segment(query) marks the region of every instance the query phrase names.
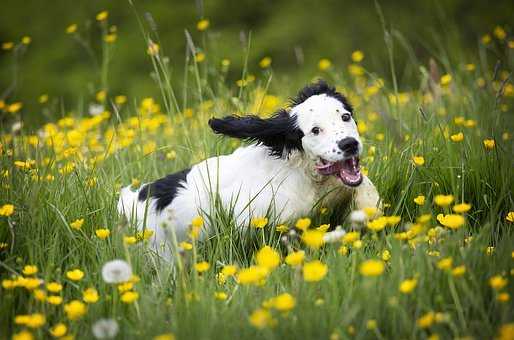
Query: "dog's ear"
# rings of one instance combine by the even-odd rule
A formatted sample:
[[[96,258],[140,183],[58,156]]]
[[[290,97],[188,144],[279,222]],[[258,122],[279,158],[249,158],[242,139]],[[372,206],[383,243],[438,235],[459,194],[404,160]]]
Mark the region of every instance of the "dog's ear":
[[[267,146],[270,150],[270,154],[274,156],[281,157],[288,154],[294,150],[302,150],[301,138],[303,137],[303,132],[297,127],[296,118],[291,116],[284,110],[280,110],[269,118],[265,119],[253,115],[245,116],[230,116],[220,119],[214,118],[209,120],[209,124],[215,133],[221,134],[254,142]]]

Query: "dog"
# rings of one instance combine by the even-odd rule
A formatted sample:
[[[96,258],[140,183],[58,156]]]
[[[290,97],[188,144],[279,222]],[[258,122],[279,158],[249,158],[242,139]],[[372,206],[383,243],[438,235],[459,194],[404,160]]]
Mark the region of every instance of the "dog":
[[[152,239],[153,249],[168,257],[171,253],[170,239],[174,239],[174,244],[187,239],[189,227],[196,216],[213,213],[215,198],[225,207],[232,209],[238,226],[244,230],[252,218],[265,216],[272,211],[284,221],[306,216],[312,211],[313,206],[320,202],[327,207],[333,207],[353,199],[356,209],[380,206],[379,195],[373,183],[360,171],[359,160],[363,147],[354,117],[354,111],[347,98],[321,79],[305,87],[292,99],[288,108],[279,110],[268,119],[252,115],[209,119],[209,125],[215,133],[248,141],[249,145],[240,147],[230,154],[211,157],[189,168],[144,185],[135,191],[129,186],[122,188],[118,204],[118,211],[130,220],[135,220],[138,228],[145,228],[155,231]],[[202,228],[201,238],[209,234],[209,227]]]

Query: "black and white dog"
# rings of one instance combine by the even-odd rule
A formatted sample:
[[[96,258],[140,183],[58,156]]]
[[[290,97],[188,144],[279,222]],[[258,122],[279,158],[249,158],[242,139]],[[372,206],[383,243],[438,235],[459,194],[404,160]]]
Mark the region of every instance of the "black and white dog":
[[[173,232],[178,242],[187,239],[188,228],[195,216],[211,212],[214,207],[215,192],[225,207],[232,207],[239,226],[247,226],[251,218],[265,216],[273,208],[283,222],[308,215],[315,204],[321,200],[323,206],[330,207],[353,198],[357,209],[379,206],[379,196],[376,189],[369,179],[360,172],[359,161],[362,145],[354,118],[352,106],[344,96],[321,80],[302,89],[294,99],[288,109],[282,109],[266,120],[256,116],[231,116],[211,119],[208,125],[217,133],[249,141],[253,143],[239,148],[231,154],[209,158],[187,169],[142,186],[139,190],[135,191],[129,186],[122,189],[117,209],[130,220],[136,220],[141,229],[144,223],[148,229],[154,230],[153,243],[155,249],[163,251],[162,246]],[[208,225],[202,235],[208,234]]]

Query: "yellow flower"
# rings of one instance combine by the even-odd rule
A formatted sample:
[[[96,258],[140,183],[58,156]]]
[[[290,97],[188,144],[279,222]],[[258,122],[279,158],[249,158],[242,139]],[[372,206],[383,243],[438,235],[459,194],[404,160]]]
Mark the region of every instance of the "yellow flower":
[[[127,102],[127,97],[124,95],[117,95],[114,100],[117,105],[122,105]]]
[[[70,223],[70,227],[77,230],[80,230],[84,223],[84,219],[78,219]]]
[[[121,301],[127,304],[130,304],[139,299],[139,295],[137,292],[133,291],[128,291],[124,293],[123,293],[121,297]]]
[[[77,30],[77,26],[78,28],[77,24],[71,24],[68,26],[67,27],[65,31],[67,34],[71,34],[76,32]]]
[[[302,218],[298,219],[295,225],[295,227],[303,231],[306,231],[309,227],[311,223],[311,222],[310,218]]]
[[[132,245],[136,243],[137,243],[137,238],[134,236],[124,236],[123,239],[124,243],[128,245]]]
[[[228,296],[225,292],[216,292],[215,291],[214,296],[217,300],[225,300],[229,297]]]
[[[367,228],[375,232],[377,232],[383,230],[387,224],[388,220],[387,217],[382,216],[372,221],[367,223]]]
[[[151,56],[155,56],[159,54],[160,48],[159,44],[156,43],[150,40],[148,43],[147,52],[147,54]]]
[[[201,52],[197,52],[194,57],[195,61],[198,63],[200,63],[204,61],[206,57],[205,53]]]
[[[445,74],[440,78],[440,82],[441,86],[446,86],[450,84],[452,80],[452,76],[449,74]]]
[[[50,333],[53,337],[57,338],[61,337],[65,335],[67,331],[67,326],[63,323],[59,323],[55,325],[50,329]]]
[[[0,207],[0,216],[7,216],[7,217],[12,215],[13,214],[15,209],[14,205],[10,204],[6,204]]]
[[[193,246],[191,243],[183,241],[179,243],[179,247],[180,247],[184,250],[190,250],[194,247]]]
[[[353,231],[346,233],[342,238],[342,242],[345,244],[350,244],[360,239],[360,233],[355,231]]]
[[[200,273],[207,271],[210,267],[210,264],[208,262],[204,261],[198,263],[196,263],[195,266],[196,271]]]
[[[289,311],[295,307],[296,303],[295,298],[291,295],[288,293],[283,293],[273,298],[272,303],[273,308],[281,312],[285,312]]]
[[[108,229],[103,228],[95,230],[95,232],[96,236],[101,239],[106,239],[110,234],[110,230]]]
[[[437,262],[437,267],[442,270],[447,270],[451,269],[453,263],[453,259],[450,257],[446,257],[448,258],[444,258]]]
[[[366,324],[366,328],[369,330],[373,330],[377,328],[377,321],[374,319],[369,319],[371,320],[367,320]]]
[[[414,279],[407,279],[401,282],[399,286],[399,291],[404,294],[408,294],[410,293],[416,288],[417,284],[417,279],[413,278]]]
[[[269,246],[265,246],[259,250],[256,255],[256,263],[261,267],[268,268],[266,269],[271,270],[277,267],[280,263],[280,254],[274,249]]]
[[[443,207],[449,206],[454,200],[454,196],[452,195],[437,195],[434,197],[434,201],[436,205]]]
[[[352,75],[357,77],[360,76],[364,75],[365,71],[364,69],[361,65],[357,64],[351,64],[349,65],[348,66],[348,72]]]
[[[514,223],[514,211],[510,211],[506,216],[505,219],[509,222]]]
[[[174,335],[175,334],[170,333],[166,333],[164,334],[158,335],[153,338],[153,340],[174,340],[176,339]]]
[[[47,290],[53,293],[57,293],[61,291],[62,289],[62,285],[56,282],[50,282],[46,284],[46,286]]]
[[[237,266],[233,265],[225,265],[222,270],[222,274],[228,277],[228,276],[232,276],[236,274],[237,270]]]
[[[364,58],[364,53],[362,51],[358,50],[352,52],[351,57],[352,61],[357,63],[362,61]]]
[[[496,298],[496,300],[503,303],[503,302],[507,302],[510,300],[510,296],[509,293],[502,292],[504,293],[499,293]]]
[[[66,274],[67,278],[73,281],[80,281],[84,276],[84,272],[79,269],[72,269],[74,270],[67,271]]]
[[[494,36],[500,40],[501,40],[505,39],[507,35],[505,31],[502,27],[498,26],[496,26],[493,32]]]
[[[293,266],[297,266],[302,264],[304,260],[305,256],[305,252],[303,251],[297,251],[291,253],[286,256],[285,261],[288,265]]]
[[[23,330],[18,333],[13,334],[12,339],[13,340],[32,340],[34,339],[33,334],[26,330]]]
[[[348,255],[349,250],[347,246],[342,245],[342,246],[339,247],[338,252],[340,255],[344,256]]]
[[[84,302],[89,303],[95,303],[99,300],[99,296],[97,290],[94,288],[89,288],[83,291],[83,298]]]
[[[106,10],[99,12],[96,16],[96,20],[99,21],[105,21],[108,17],[108,13],[109,15],[108,11],[104,11]]]
[[[413,161],[415,165],[419,166],[423,166],[425,164],[425,160],[423,156],[413,156],[412,158],[412,162]]]
[[[134,286],[134,283],[132,282],[123,282],[125,283],[118,284],[118,291],[121,293],[132,290]]]
[[[453,211],[460,214],[468,212],[471,208],[471,205],[463,202],[463,203],[458,204],[453,206]]]
[[[265,328],[274,324],[274,321],[271,314],[269,310],[261,308],[259,308],[252,313],[249,318],[249,321],[251,325],[259,329],[261,329]]]
[[[420,205],[420,206],[425,204],[425,196],[423,195],[419,195],[412,200],[418,205]]]
[[[251,219],[251,225],[255,228],[260,229],[264,228],[267,224],[268,222],[268,218],[264,217],[256,217]]]
[[[489,280],[489,284],[492,288],[496,290],[500,290],[504,288],[507,285],[508,281],[508,280],[504,278],[500,275],[498,275],[491,277]]]
[[[512,340],[514,337],[514,322],[510,322],[512,323],[507,323],[502,325],[499,330],[498,335],[496,338],[498,340]]]
[[[319,60],[318,65],[319,70],[324,71],[329,70],[327,69],[331,68],[332,64],[330,60],[326,58],[321,58],[323,59]]]
[[[491,36],[488,34],[486,34],[482,36],[481,41],[484,45],[486,45],[490,43],[491,41]]]
[[[459,142],[463,141],[464,137],[464,134],[461,132],[459,132],[459,133],[451,135],[450,138],[453,142]]]
[[[324,240],[323,237],[325,233],[325,232],[317,230],[307,230],[305,231],[304,231],[301,237],[302,241],[308,246],[314,249],[318,249],[324,244]]]
[[[197,27],[196,25],[198,31],[204,31],[209,27],[210,23],[208,19],[202,19],[197,23]]]
[[[50,295],[52,296],[48,296],[46,300],[49,304],[54,305],[60,305],[64,299],[60,296]]]
[[[364,276],[377,276],[381,275],[384,271],[385,267],[383,261],[379,260],[370,259],[365,261],[360,265],[359,269],[360,273]]]
[[[30,44],[32,40],[31,37],[27,36],[22,37],[22,41],[21,39],[22,44],[26,45]]]
[[[442,225],[447,227],[451,229],[459,229],[460,227],[464,225],[465,221],[464,217],[460,215],[453,214],[445,215],[441,214],[437,214],[437,219]]]
[[[259,266],[250,266],[252,267],[241,269],[237,276],[237,282],[243,285],[250,284],[260,284],[267,276],[269,272],[267,268]]]
[[[14,43],[12,42],[6,42],[2,43],[2,49],[5,50],[10,50],[14,47]]]
[[[495,140],[491,139],[485,139],[484,141],[483,139],[483,144],[486,150],[491,150],[495,148]]]
[[[34,296],[36,300],[41,301],[45,301],[46,299],[46,292],[40,289],[36,289],[35,291],[34,289]]]
[[[285,233],[285,232],[289,231],[289,229],[287,225],[281,224],[282,225],[278,225],[275,229],[277,231],[281,233]]]
[[[263,68],[264,69],[269,68],[271,66],[272,60],[270,57],[265,57],[259,61],[259,67]]]
[[[303,271],[303,275],[304,281],[309,282],[317,282],[323,279],[326,275],[328,271],[328,266],[318,260],[313,260],[315,261],[308,262],[304,264]]]
[[[202,226],[204,223],[204,221],[202,217],[201,216],[197,216],[192,220],[191,225],[194,227],[202,227]]]
[[[396,225],[401,221],[401,217],[400,216],[396,216],[392,215],[394,216],[388,216],[384,217],[386,218],[387,225],[391,226],[395,226]]]
[[[433,312],[428,312],[417,319],[416,323],[419,328],[423,328],[423,329],[431,327],[435,320],[435,313]]]
[[[471,72],[475,70],[476,69],[476,65],[472,63],[469,63],[465,65],[465,70],[469,72]]]
[[[458,277],[464,275],[466,271],[466,267],[463,265],[459,266],[458,266],[454,268],[453,268],[451,272],[453,276]]]
[[[390,260],[391,256],[390,251],[386,249],[386,250],[383,251],[381,256],[383,261],[387,261],[386,262]]]
[[[38,267],[35,265],[26,265],[25,267],[24,265],[23,271],[22,271],[24,275],[33,275],[37,273],[38,271]]]
[[[76,320],[80,318],[86,314],[87,312],[87,305],[82,302],[78,300],[73,300],[66,304],[64,306],[64,310],[69,320]]]

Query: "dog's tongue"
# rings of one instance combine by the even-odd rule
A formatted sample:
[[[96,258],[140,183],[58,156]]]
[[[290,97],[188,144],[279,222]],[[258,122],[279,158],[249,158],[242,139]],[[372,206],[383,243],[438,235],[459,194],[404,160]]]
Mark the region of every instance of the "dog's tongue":
[[[342,161],[340,169],[338,176],[345,184],[351,186],[355,186],[359,185],[362,181],[362,175],[360,171],[359,163],[359,159],[357,157],[353,157]]]

